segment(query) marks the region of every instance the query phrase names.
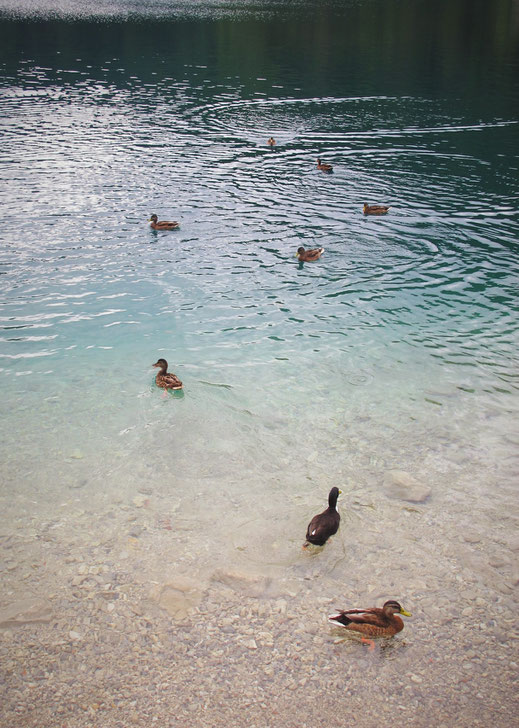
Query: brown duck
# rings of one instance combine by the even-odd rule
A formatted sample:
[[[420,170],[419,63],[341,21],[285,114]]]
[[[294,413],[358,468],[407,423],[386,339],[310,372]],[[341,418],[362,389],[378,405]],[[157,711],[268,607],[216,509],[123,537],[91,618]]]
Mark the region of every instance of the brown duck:
[[[337,487],[333,487],[329,492],[328,501],[328,508],[321,513],[313,517],[307,528],[306,541],[303,545],[303,548],[307,548],[309,544],[320,546],[324,545],[328,539],[336,533],[340,524],[340,515],[337,510],[337,500],[341,492]]]
[[[307,250],[303,247],[299,247],[297,251],[296,256],[300,262],[311,262],[316,261],[320,258],[324,251],[324,248],[309,249]]]
[[[270,137],[267,142],[268,145],[272,147],[276,145],[276,142],[274,138],[272,137]]]
[[[327,617],[334,625],[343,627],[348,630],[358,632],[369,637],[389,637],[394,635],[403,630],[404,624],[402,620],[397,614],[401,614],[408,617],[412,616],[398,602],[391,600],[385,602],[382,608],[375,607],[364,609],[354,609],[343,611],[339,611]],[[370,644],[375,645],[370,640]]]
[[[180,226],[179,222],[175,221],[158,221],[158,216],[154,214],[150,216],[149,222],[151,223],[150,227],[155,230],[174,230],[179,228]]]
[[[175,374],[167,372],[168,366],[168,362],[164,359],[161,358],[152,366],[160,368],[160,372],[157,373],[155,381],[157,386],[166,390],[170,389],[173,390],[179,390],[183,388],[183,384]]]
[[[317,168],[322,171],[325,172],[332,172],[334,167],[330,164],[326,163],[322,163],[321,159],[319,157],[317,160]]]
[[[378,205],[369,205],[366,203],[364,203],[363,208],[363,213],[366,215],[379,215],[386,214],[390,208],[390,206]]]

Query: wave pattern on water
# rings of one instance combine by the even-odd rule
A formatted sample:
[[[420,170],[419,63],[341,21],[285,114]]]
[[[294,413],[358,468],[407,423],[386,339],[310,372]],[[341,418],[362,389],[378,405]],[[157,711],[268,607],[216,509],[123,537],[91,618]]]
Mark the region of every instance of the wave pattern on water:
[[[0,94],[0,122],[8,153],[4,173],[11,191],[3,196],[10,213],[2,225],[0,375],[14,412],[21,395],[37,408],[41,390],[62,402],[72,392],[78,413],[67,413],[77,425],[76,441],[97,441],[127,429],[128,406],[114,404],[122,391],[128,396],[142,436],[151,411],[149,366],[161,351],[187,381],[194,408],[205,408],[206,381],[232,388],[232,401],[222,401],[220,386],[209,400],[215,411],[251,411],[265,424],[273,412],[290,411],[307,429],[319,408],[348,407],[349,398],[361,409],[406,413],[427,421],[431,400],[470,418],[473,412],[472,392],[489,394],[489,408],[514,409],[510,396],[517,387],[514,353],[517,345],[516,288],[517,185],[509,168],[495,176],[496,158],[485,150],[498,137],[511,148],[518,127],[515,118],[477,119],[440,101],[409,95],[307,96],[258,76],[252,98],[238,75],[215,79],[208,64],[184,63],[176,74],[157,60],[152,70],[126,66],[117,55],[92,64],[78,54],[75,62],[49,56],[45,63],[26,57],[5,75]],[[152,212],[182,222],[175,233],[151,232],[146,221]],[[300,265],[293,256],[300,245],[326,248],[318,265]],[[111,402],[106,430],[88,431],[99,402]],[[391,204],[390,214],[379,219],[362,216],[363,202]],[[318,156],[335,166],[329,176],[315,168]],[[437,379],[434,395],[423,397],[424,388]],[[278,140],[274,150],[265,144],[271,134]]]
[[[345,316],[339,306],[372,305],[381,325],[443,328],[439,333],[446,336],[454,315],[469,322],[477,317],[480,335],[499,339],[493,323],[497,309],[504,308],[504,346],[516,332],[509,311],[511,280],[505,271],[514,265],[513,244],[515,229],[512,201],[477,196],[482,160],[472,155],[431,149],[428,141],[395,147],[393,139],[410,133],[405,129],[378,126],[374,135],[352,129],[349,99],[329,99],[217,103],[193,110],[182,125],[150,121],[149,108],[128,107],[127,92],[113,91],[109,109],[90,112],[70,99],[68,108],[53,101],[42,127],[42,108],[31,103],[14,113],[8,95],[2,101],[12,165],[25,191],[24,215],[6,250],[16,247],[18,259],[14,279],[9,258],[4,258],[6,289],[46,279],[51,265],[55,287],[78,287],[80,291],[91,281],[103,281],[101,290],[79,292],[76,307],[86,295],[94,312],[56,314],[61,323],[113,314],[108,310],[94,310],[106,287],[121,275],[137,284],[160,289],[157,282],[171,264],[187,280],[204,279],[204,287],[217,293],[223,276],[232,275],[241,295],[252,282],[267,292],[281,286],[297,303],[307,291],[319,299],[324,315]],[[175,205],[183,219],[182,231],[172,240],[147,232],[144,220],[151,210],[164,209],[169,190],[175,190]],[[355,99],[355,105],[386,121],[388,105],[401,114],[403,102],[419,115],[422,104],[413,105],[413,99]],[[290,257],[299,243],[324,245],[326,253],[318,270],[299,270]],[[450,129],[465,133],[494,130],[503,125],[447,127],[442,119],[437,129],[413,127],[411,136],[420,138],[435,132],[442,141]],[[393,210],[383,219],[365,219],[360,212],[363,200],[390,202]],[[322,117],[336,130],[338,118],[315,114],[315,108],[332,108],[339,119],[342,111],[349,130],[343,134],[323,132]],[[333,176],[321,175],[314,165],[318,154],[335,163]],[[275,151],[266,148],[265,136],[278,126],[281,130]],[[139,88],[143,103],[153,103],[157,91]],[[80,99],[89,98],[90,87],[74,88]],[[58,294],[46,307],[66,305]],[[496,207],[503,224],[495,235]],[[28,306],[42,303],[28,296]],[[157,245],[142,247],[143,238]]]

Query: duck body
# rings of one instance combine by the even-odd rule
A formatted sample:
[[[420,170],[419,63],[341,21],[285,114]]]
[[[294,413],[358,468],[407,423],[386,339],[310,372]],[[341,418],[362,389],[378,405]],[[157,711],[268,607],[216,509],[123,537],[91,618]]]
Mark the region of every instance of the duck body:
[[[403,630],[404,624],[402,620],[398,615],[411,616],[409,612],[405,611],[398,602],[391,600],[384,603],[382,608],[375,607],[364,609],[354,609],[342,611],[329,615],[328,620],[335,625],[342,627],[350,631],[358,632],[369,637],[389,637],[394,635]]]
[[[276,142],[274,138],[272,137],[270,137],[267,142],[267,144],[271,147],[275,146],[276,144]]]
[[[157,373],[155,381],[157,386],[166,390],[170,389],[173,390],[179,390],[183,388],[183,385],[181,381],[175,374],[167,372],[168,364],[165,359],[160,359],[152,366],[160,368],[160,371]]]
[[[336,486],[330,490],[328,501],[328,508],[321,513],[313,517],[308,525],[306,535],[306,541],[302,548],[307,548],[309,544],[319,546],[323,546],[329,538],[337,532],[340,524],[340,515],[337,509],[337,501],[341,491]]]
[[[369,205],[366,203],[364,203],[363,208],[363,213],[366,215],[379,215],[386,214],[390,208],[390,206],[378,205]]]
[[[299,247],[296,256],[300,262],[311,262],[316,261],[320,258],[324,251],[324,248],[309,249],[307,250],[303,247]]]
[[[159,221],[157,215],[153,214],[149,220],[151,228],[155,230],[174,230],[179,228],[180,226],[179,222],[175,221]]]
[[[317,168],[322,171],[325,172],[332,172],[334,167],[330,164],[326,163],[322,163],[321,159],[319,157],[317,160]]]

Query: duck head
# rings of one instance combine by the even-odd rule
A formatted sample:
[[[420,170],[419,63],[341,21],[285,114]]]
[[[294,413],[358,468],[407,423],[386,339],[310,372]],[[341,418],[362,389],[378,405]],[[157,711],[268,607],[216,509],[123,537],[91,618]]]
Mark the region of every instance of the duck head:
[[[167,371],[168,366],[168,362],[164,359],[160,358],[156,363],[151,366],[159,368],[163,371]]]
[[[339,496],[342,492],[339,488],[335,487],[334,487],[330,490],[328,499],[329,507],[333,509],[336,509],[337,501]]]
[[[408,617],[412,616],[411,613],[407,612],[399,603],[393,600],[388,600],[390,601],[385,602],[383,606],[383,611],[388,614],[393,615],[394,613],[398,613]]]

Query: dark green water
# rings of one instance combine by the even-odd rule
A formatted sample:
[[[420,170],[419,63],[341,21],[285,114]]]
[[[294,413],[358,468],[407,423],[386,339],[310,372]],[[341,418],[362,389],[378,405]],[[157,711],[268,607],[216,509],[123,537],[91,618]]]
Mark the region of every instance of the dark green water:
[[[106,570],[126,573],[137,593],[150,574],[160,582],[167,567],[207,585],[216,566],[291,584],[292,609],[317,621],[327,599],[365,607],[364,600],[400,599],[415,616],[394,653],[376,652],[372,662],[349,643],[338,648],[326,624],[298,637],[307,656],[319,641],[330,662],[325,675],[318,653],[312,669],[324,679],[293,689],[299,709],[282,708],[276,725],[332,724],[368,728],[401,716],[409,727],[511,725],[515,666],[509,632],[516,591],[518,437],[517,418],[519,127],[519,3],[511,1],[228,2],[0,2],[0,132],[2,140],[0,238],[0,386],[6,413],[0,426],[2,541],[9,562],[14,534],[33,534],[18,543],[16,566],[2,572],[11,599],[28,585],[34,594],[50,593],[65,615],[72,576],[63,565],[63,553],[94,560],[110,529]],[[337,483],[343,490],[343,528],[318,559],[307,559],[299,550],[307,522]],[[432,490],[428,500],[416,506],[388,496],[388,471],[406,470]],[[155,389],[150,364],[164,355],[185,383],[184,398],[164,400]],[[129,554],[127,514],[145,489],[157,518],[137,510],[139,552]],[[27,583],[42,535],[51,524],[59,534],[54,551],[45,554],[47,573]],[[226,698],[235,725],[272,725],[253,700],[243,714],[232,694]],[[9,725],[41,725],[44,712],[17,713],[14,697],[8,708]],[[182,223],[176,233],[151,232],[147,220],[151,213]],[[329,679],[340,691],[341,724],[333,700],[313,715]],[[293,255],[299,246],[326,248],[318,263],[299,265]],[[222,726],[216,687],[208,684],[208,726]],[[263,685],[269,700],[276,701],[288,688],[281,677]],[[392,205],[386,217],[362,215],[363,202]],[[261,649],[248,666],[257,686],[265,678]],[[226,664],[239,663],[243,650],[230,638]],[[291,659],[279,657],[276,675],[291,675]],[[229,593],[209,597],[238,612]],[[316,170],[317,157],[334,165],[333,175]],[[408,681],[391,703],[391,688],[403,675]],[[371,709],[351,713],[352,695]],[[347,693],[342,664],[350,664]]]

